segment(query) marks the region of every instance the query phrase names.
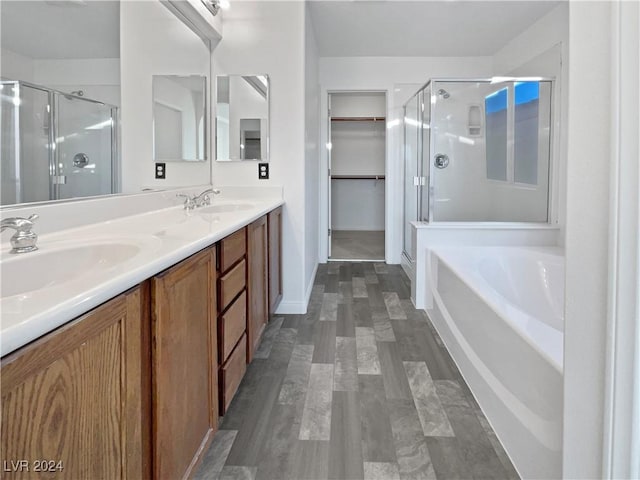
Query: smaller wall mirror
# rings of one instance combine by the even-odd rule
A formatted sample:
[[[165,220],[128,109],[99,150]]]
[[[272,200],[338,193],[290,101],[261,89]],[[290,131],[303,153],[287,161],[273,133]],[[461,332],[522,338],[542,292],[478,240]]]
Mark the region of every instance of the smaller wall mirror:
[[[236,161],[249,160],[268,161],[269,155],[269,79],[268,75],[224,75],[217,76],[216,87],[216,161]]]
[[[207,160],[205,134],[206,130],[206,77],[198,75],[185,76],[169,75],[153,75],[153,110],[154,160],[166,162],[177,161],[203,161]]]

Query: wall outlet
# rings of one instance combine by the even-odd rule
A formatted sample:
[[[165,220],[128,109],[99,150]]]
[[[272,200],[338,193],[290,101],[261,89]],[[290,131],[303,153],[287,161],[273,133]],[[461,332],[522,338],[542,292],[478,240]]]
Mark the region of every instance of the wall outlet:
[[[166,177],[166,163],[155,163],[155,178],[158,179],[165,179]]]
[[[269,179],[269,164],[267,163],[258,163],[258,178],[261,179]]]

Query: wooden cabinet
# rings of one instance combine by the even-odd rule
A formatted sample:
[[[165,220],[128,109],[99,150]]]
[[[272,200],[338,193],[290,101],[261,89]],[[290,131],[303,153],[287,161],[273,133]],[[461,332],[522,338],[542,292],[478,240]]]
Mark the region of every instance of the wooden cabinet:
[[[218,415],[227,409],[259,344],[263,330],[282,295],[281,258],[282,209],[279,208],[226,238],[73,321],[1,359],[1,478],[8,478],[175,479],[190,477],[217,428]],[[38,466],[54,469],[51,473],[35,474],[35,462],[52,461]]]
[[[153,384],[153,463],[154,477],[158,479],[178,479],[190,476],[217,428],[218,410],[216,300],[216,256],[214,248],[208,248],[173,267],[152,279],[152,331],[153,345],[152,352]]]
[[[2,359],[1,390],[2,433],[1,442],[3,478],[89,478],[93,479],[150,478],[150,368],[148,306],[148,282],[119,296],[75,320],[10,354]],[[52,473],[37,473],[35,469],[44,467],[53,469]],[[43,465],[42,460],[52,461]]]
[[[247,358],[246,353],[247,303],[246,277],[247,273],[246,260],[246,228],[242,228],[219,242],[218,249],[220,256],[219,265],[219,306],[218,310],[219,318],[218,340],[219,360],[219,403],[220,413],[224,415],[238,387],[246,369]]]
[[[269,273],[268,280],[269,302],[269,314],[273,315],[282,297],[282,207],[279,207],[268,214],[268,269]]]
[[[248,331],[247,362],[251,361],[260,341],[262,333],[268,321],[269,306],[268,301],[268,243],[267,216],[265,215],[252,223],[247,228],[247,260],[248,264],[247,275],[248,303]]]
[[[219,282],[220,300],[220,311],[224,311],[240,293],[245,289],[246,281],[246,263],[244,257],[240,262],[233,267],[227,272],[222,275]]]
[[[220,369],[221,374],[220,391],[220,402],[221,408],[225,413],[230,404],[232,399],[235,394],[246,371],[246,349],[247,347],[246,336],[244,332],[241,338]]]
[[[246,254],[246,229],[242,227],[241,229],[226,237],[219,243],[219,270],[222,272],[226,272]]]
[[[245,333],[247,320],[246,311],[246,292],[244,289],[241,294],[219,318],[219,349],[220,365],[224,364],[231,354],[233,350]]]

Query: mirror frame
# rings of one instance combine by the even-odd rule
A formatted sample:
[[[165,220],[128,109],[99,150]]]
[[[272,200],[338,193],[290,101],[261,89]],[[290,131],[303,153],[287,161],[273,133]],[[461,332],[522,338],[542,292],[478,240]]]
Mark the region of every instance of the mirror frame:
[[[220,163],[257,162],[270,163],[270,141],[271,119],[271,79],[269,75],[264,73],[258,74],[249,74],[226,73],[215,75],[214,98],[214,111],[212,112],[215,117],[214,128],[212,139],[212,160]],[[267,108],[266,147],[266,158],[254,159],[222,159],[217,157],[218,125],[218,77],[246,77],[248,76],[262,76],[266,78],[267,83],[266,100]]]

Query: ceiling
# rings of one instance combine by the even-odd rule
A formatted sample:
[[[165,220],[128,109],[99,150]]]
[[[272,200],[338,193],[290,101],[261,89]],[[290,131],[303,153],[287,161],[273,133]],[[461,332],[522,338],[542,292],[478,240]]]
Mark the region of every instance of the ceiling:
[[[0,9],[1,25],[1,40],[2,48],[35,59],[117,58],[120,56],[119,33],[119,1],[70,0],[52,1],[15,1],[2,0]]]
[[[391,0],[383,1],[354,0],[340,1],[315,0],[310,2],[311,17],[320,56],[486,56],[495,54],[500,48],[559,4],[559,1],[459,1],[455,0],[441,1],[422,0],[414,1]]]

